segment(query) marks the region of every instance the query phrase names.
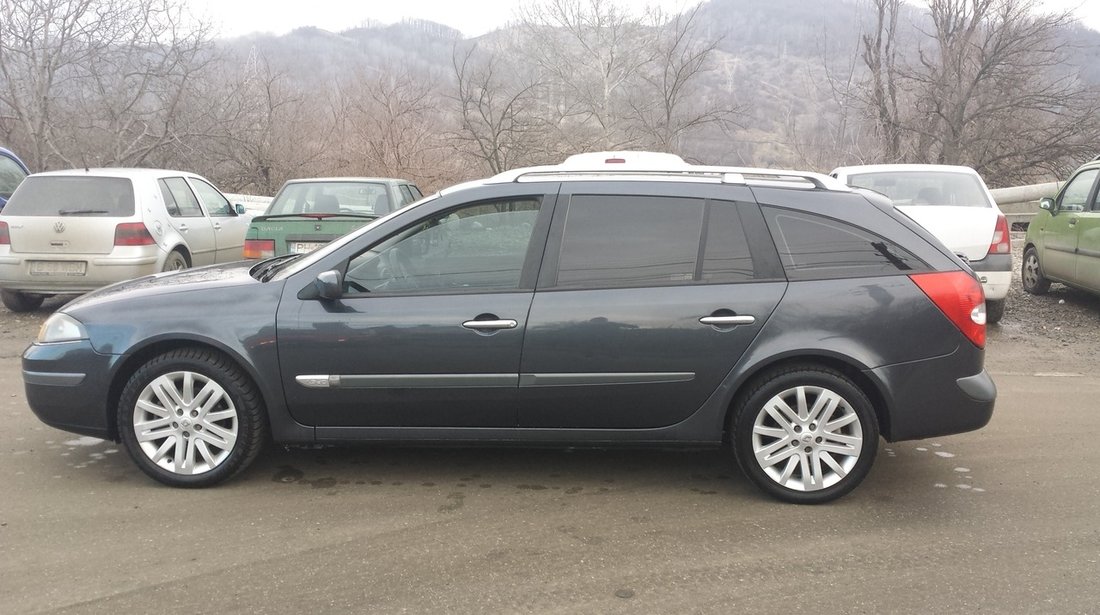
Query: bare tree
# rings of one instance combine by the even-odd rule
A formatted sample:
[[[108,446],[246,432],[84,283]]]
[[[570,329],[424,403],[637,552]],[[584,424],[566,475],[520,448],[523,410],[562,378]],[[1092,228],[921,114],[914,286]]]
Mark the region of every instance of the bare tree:
[[[8,116],[17,127],[35,168],[48,168],[56,164],[140,164],[157,148],[181,136],[174,118],[194,74],[209,60],[207,27],[189,18],[180,0],[0,0],[0,116]]]
[[[896,161],[901,159],[901,127],[898,103],[898,83],[897,30],[901,0],[870,0],[877,22],[872,32],[861,37],[861,57],[869,72],[866,105],[872,114],[874,127],[882,145],[882,155],[885,160]]]

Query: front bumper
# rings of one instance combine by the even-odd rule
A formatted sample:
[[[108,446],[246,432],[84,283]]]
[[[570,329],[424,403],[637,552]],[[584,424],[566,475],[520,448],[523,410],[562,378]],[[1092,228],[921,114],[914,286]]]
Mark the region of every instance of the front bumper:
[[[50,426],[74,433],[108,439],[115,437],[110,426],[108,402],[109,380],[112,367],[118,356],[98,354],[87,340],[49,344],[33,344],[24,351],[22,358],[22,372],[28,403],[31,409],[40,420]]]

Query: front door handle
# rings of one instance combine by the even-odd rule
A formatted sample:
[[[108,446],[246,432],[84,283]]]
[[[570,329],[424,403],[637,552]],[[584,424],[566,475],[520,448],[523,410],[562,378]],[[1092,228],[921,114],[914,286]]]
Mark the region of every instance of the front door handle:
[[[750,325],[755,323],[755,317],[751,315],[733,315],[731,316],[708,316],[700,318],[699,322],[706,325],[725,327],[740,325]]]
[[[465,328],[475,330],[490,330],[513,329],[518,326],[518,321],[510,319],[497,319],[495,320],[471,320],[463,322],[462,325]]]

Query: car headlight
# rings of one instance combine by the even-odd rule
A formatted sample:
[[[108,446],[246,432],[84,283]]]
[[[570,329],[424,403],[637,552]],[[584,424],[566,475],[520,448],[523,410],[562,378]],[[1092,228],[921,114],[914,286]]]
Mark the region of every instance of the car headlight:
[[[74,318],[64,313],[59,312],[52,315],[44,322],[39,331],[36,341],[38,343],[52,343],[74,341],[88,338],[87,332],[82,324]]]

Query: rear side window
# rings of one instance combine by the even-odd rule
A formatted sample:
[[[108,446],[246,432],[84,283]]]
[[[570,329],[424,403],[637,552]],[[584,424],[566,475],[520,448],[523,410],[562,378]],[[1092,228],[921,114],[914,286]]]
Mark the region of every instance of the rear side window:
[[[924,270],[928,267],[911,253],[892,242],[861,228],[832,218],[778,208],[764,207],[763,210],[782,263],[790,279],[799,280],[880,276]]]
[[[570,201],[558,261],[557,287],[570,288],[602,288],[739,282],[754,279],[754,267],[736,203],[693,198],[614,195],[576,195]]]
[[[185,180],[181,177],[161,179],[162,189],[166,187],[173,201],[165,200],[167,205],[172,201],[175,205],[175,209],[169,208],[170,214],[175,217],[202,217],[203,213],[197,199]]]
[[[84,176],[31,176],[24,180],[3,210],[6,216],[75,216],[98,217],[129,217],[135,213],[134,192],[131,181],[127,178]]]

